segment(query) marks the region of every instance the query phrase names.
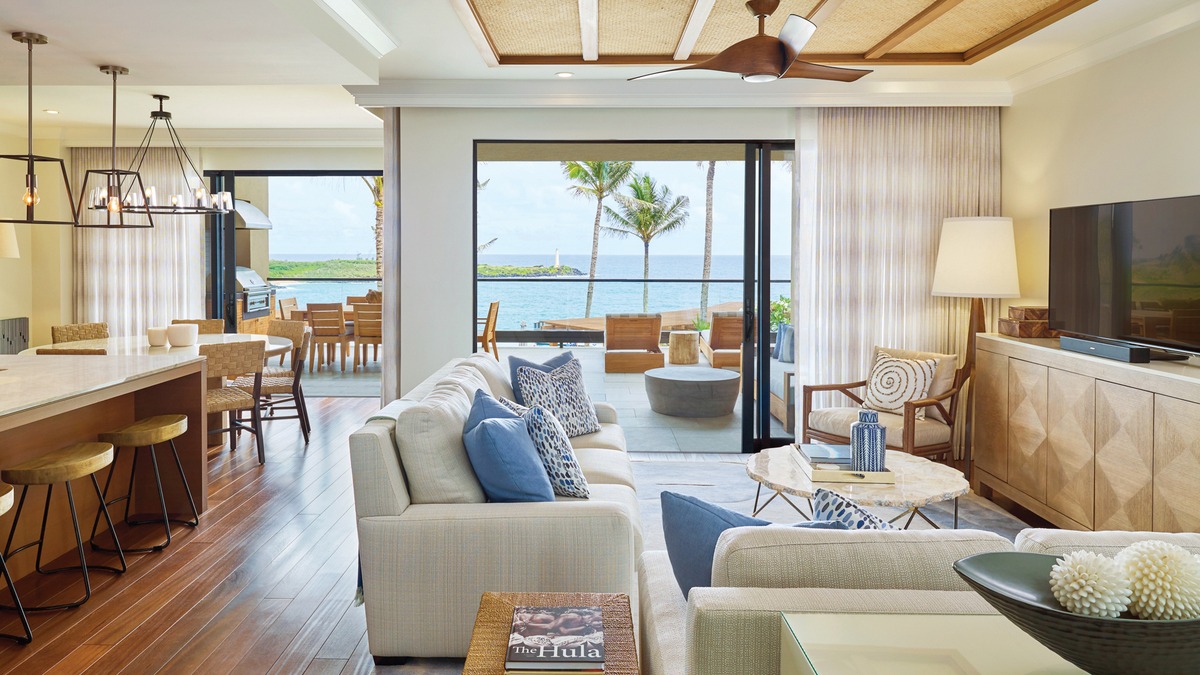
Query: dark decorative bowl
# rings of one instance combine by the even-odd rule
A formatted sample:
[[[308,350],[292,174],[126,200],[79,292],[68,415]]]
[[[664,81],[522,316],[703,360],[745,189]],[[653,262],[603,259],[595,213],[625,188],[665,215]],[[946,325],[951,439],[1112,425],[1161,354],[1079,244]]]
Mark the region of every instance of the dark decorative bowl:
[[[1059,556],[1018,552],[996,552],[970,556],[954,563],[954,570],[992,606],[1025,632],[1068,661],[1094,675],[1148,673],[1159,674],[1200,672],[1200,620],[1157,621],[1128,618],[1099,618],[1077,615],[1064,610],[1054,596],[1050,587],[1050,573]]]

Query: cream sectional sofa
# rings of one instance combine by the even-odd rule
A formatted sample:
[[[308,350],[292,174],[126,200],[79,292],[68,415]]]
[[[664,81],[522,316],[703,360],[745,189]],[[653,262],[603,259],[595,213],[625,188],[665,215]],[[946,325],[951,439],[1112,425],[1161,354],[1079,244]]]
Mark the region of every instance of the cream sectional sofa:
[[[604,403],[595,404],[602,430],[571,440],[590,487],[590,500],[561,498],[551,503],[486,503],[461,442],[461,432],[476,390],[512,398],[507,370],[490,355],[479,354],[449,363],[398,401],[392,402],[351,435],[350,448],[369,645],[376,662],[385,663],[408,657],[465,657],[481,594],[486,591],[621,592],[637,598],[636,563],[643,546],[632,468],[614,408]]]
[[[865,531],[808,530],[784,527],[743,527],[725,531],[718,542],[713,564],[712,588],[695,588],[685,601],[665,551],[646,551],[639,561],[642,672],[648,675],[773,675],[779,672],[780,612],[994,614],[994,610],[964,583],[951,568],[954,561],[978,553],[1015,550],[1058,555],[1077,550],[1090,550],[1111,556],[1129,544],[1146,539],[1169,541],[1200,555],[1200,533],[1084,532],[1029,528],[1019,533],[1014,544],[994,533],[971,530]]]

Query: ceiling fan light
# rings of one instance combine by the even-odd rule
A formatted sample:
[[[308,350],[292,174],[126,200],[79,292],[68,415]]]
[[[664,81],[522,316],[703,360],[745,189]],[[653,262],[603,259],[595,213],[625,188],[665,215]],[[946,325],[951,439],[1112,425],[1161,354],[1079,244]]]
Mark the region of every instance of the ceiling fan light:
[[[754,83],[760,83],[771,82],[780,78],[776,73],[750,73],[748,74],[743,74],[742,79],[747,82]]]

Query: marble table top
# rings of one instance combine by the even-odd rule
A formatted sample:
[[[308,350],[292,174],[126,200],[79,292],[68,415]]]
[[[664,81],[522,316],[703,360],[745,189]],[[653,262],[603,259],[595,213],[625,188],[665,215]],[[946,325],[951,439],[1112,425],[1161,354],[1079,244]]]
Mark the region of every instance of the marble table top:
[[[828,483],[814,483],[803,470],[796,449],[791,445],[764,450],[752,456],[747,462],[746,471],[751,478],[770,489],[805,498],[811,498],[818,487],[838,493],[862,505],[909,508],[918,508],[929,504],[953,499],[970,491],[969,483],[959,471],[951,467],[899,451],[887,450],[885,463],[887,468],[895,474],[896,484]]]
[[[293,348],[291,341],[286,338],[261,334],[223,333],[221,334],[203,334],[198,336],[198,344],[191,346],[174,346],[150,347],[146,335],[128,336],[66,342],[50,345],[44,345],[38,348],[79,349],[103,348],[107,350],[109,356],[116,355],[176,355],[199,356],[199,344],[214,344],[258,340],[267,342],[266,356],[270,357],[286,354]],[[35,355],[37,347],[21,351],[20,355]]]

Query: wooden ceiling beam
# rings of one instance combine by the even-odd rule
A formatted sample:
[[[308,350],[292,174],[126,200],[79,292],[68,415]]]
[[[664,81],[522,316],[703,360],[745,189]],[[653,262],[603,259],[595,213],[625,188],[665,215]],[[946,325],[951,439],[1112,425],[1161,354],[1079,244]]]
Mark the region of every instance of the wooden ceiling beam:
[[[806,18],[819,27],[829,18],[844,0],[819,0],[818,2],[810,12]]]
[[[964,0],[936,0],[924,10],[911,19],[866,52],[864,56],[868,59],[877,59],[883,56],[932,23],[937,19],[961,3]]]
[[[578,0],[581,42],[581,52],[584,62],[596,62],[599,56],[598,49],[598,0]]]
[[[965,63],[972,64],[1044,28],[1097,1],[1098,0],[1061,0],[968,50],[963,55]]]
[[[484,62],[490,67],[501,65],[498,53],[471,0],[451,0],[451,4]]]
[[[678,41],[673,59],[677,61],[684,61],[689,59],[697,41],[708,19],[715,4],[715,0],[695,0],[684,29]]]

